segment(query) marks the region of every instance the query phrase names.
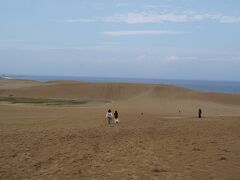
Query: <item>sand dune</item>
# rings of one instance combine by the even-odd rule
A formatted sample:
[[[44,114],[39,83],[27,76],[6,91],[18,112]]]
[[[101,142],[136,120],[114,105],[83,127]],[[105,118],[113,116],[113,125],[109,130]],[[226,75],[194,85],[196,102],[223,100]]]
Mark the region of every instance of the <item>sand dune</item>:
[[[0,90],[16,89],[19,88],[26,87],[30,87],[42,84],[41,82],[28,80],[17,80],[11,79],[13,80],[8,79],[0,78]]]
[[[184,99],[209,101],[226,104],[240,105],[240,95],[235,95],[219,93],[198,92],[183,88],[167,85],[159,85],[139,84],[117,83],[88,83],[73,81],[51,81],[46,83],[42,83],[33,81],[4,80],[3,80],[4,81],[0,80],[0,95],[7,95],[11,93],[17,96],[31,97],[66,98],[92,98],[114,100],[122,100],[140,96],[145,95],[150,97],[148,98],[156,98],[173,100],[180,99]]]
[[[45,83],[13,80],[4,80],[0,79],[0,96],[7,96],[11,95],[21,97],[78,99],[109,100],[110,103],[87,106],[51,106],[41,105],[0,103],[0,179],[165,179],[240,179],[240,95],[234,95],[215,93],[199,92],[173,86],[118,83],[90,83],[62,81],[57,81]],[[120,111],[120,125],[107,125],[105,118],[105,113],[108,108]],[[198,120],[196,116],[198,107],[203,108],[203,120]]]

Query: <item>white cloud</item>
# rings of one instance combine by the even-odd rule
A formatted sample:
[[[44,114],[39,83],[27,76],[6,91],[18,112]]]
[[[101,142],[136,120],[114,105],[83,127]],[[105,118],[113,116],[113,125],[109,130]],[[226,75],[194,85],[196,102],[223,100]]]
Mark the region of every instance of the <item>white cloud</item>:
[[[185,15],[179,15],[172,13],[164,13],[160,14],[154,13],[148,13],[142,12],[144,13],[130,13],[126,16],[119,16],[119,18],[123,20],[127,23],[131,24],[140,23],[159,23],[167,21],[172,22],[183,22],[187,21],[187,16]]]
[[[219,14],[214,14],[202,13],[200,14],[193,14],[192,19],[194,21],[210,20],[212,20],[216,21],[220,23],[239,23],[240,21],[240,17],[236,16],[230,16]]]
[[[229,59],[232,61],[239,62],[240,62],[240,56],[235,56]]]
[[[187,20],[187,16],[185,15],[179,15],[172,13],[164,13],[160,14],[154,13],[141,12],[139,13],[134,13],[122,14],[106,17],[96,17],[90,18],[68,19],[64,21],[69,22],[117,22],[115,23],[119,22],[131,24],[144,23],[159,23],[167,21],[174,22],[184,22]]]
[[[161,62],[166,63],[173,63],[181,61],[194,61],[198,59],[196,56],[182,56],[174,54],[171,54],[169,55],[162,59],[164,60]]]
[[[67,22],[104,22],[109,23],[107,22],[124,23],[130,24],[151,23],[173,22],[191,22],[211,20],[214,21],[221,23],[239,23],[240,21],[240,16],[233,16],[221,14],[216,14],[206,13],[188,12],[186,11],[181,13],[162,11],[163,12],[151,11],[145,11],[143,12],[133,12],[125,14],[117,14],[112,16],[100,17],[86,18],[72,19],[68,19],[64,21]]]
[[[222,23],[239,23],[240,21],[240,17],[237,17],[229,16],[220,15],[216,17],[217,20]]]
[[[170,34],[185,34],[186,32],[177,31],[161,30],[139,30],[137,31],[113,31],[103,32],[104,35],[113,36],[122,36],[137,35],[155,35]]]

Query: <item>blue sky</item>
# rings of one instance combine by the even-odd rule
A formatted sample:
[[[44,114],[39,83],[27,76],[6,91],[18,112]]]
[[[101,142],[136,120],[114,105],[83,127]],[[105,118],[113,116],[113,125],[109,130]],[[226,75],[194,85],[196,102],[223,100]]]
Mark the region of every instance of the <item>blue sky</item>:
[[[82,76],[113,77],[154,78],[167,79],[227,80],[240,81],[240,0],[100,0],[20,0],[0,0],[0,74],[43,75]]]

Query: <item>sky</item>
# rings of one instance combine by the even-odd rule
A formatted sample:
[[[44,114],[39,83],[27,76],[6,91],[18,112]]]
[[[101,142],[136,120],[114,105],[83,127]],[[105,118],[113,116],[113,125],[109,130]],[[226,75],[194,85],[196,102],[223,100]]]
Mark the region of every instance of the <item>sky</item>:
[[[180,79],[203,80],[217,80],[240,81],[240,0],[90,0],[0,0],[0,74],[17,75],[75,76],[102,77],[152,78],[157,79]]]

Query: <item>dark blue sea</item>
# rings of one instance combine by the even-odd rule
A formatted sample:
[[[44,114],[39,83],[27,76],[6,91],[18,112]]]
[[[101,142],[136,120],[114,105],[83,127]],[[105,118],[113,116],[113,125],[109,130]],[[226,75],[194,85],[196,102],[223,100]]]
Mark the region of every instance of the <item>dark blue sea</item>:
[[[235,94],[240,94],[240,82],[228,81],[211,81],[189,80],[173,80],[161,79],[153,79],[121,78],[97,77],[85,77],[63,76],[11,76],[8,78],[20,79],[24,79],[41,81],[43,82],[57,80],[74,80],[86,82],[117,82],[134,83],[155,84],[163,84],[174,85],[191,89],[196,90],[212,92],[217,92]]]

